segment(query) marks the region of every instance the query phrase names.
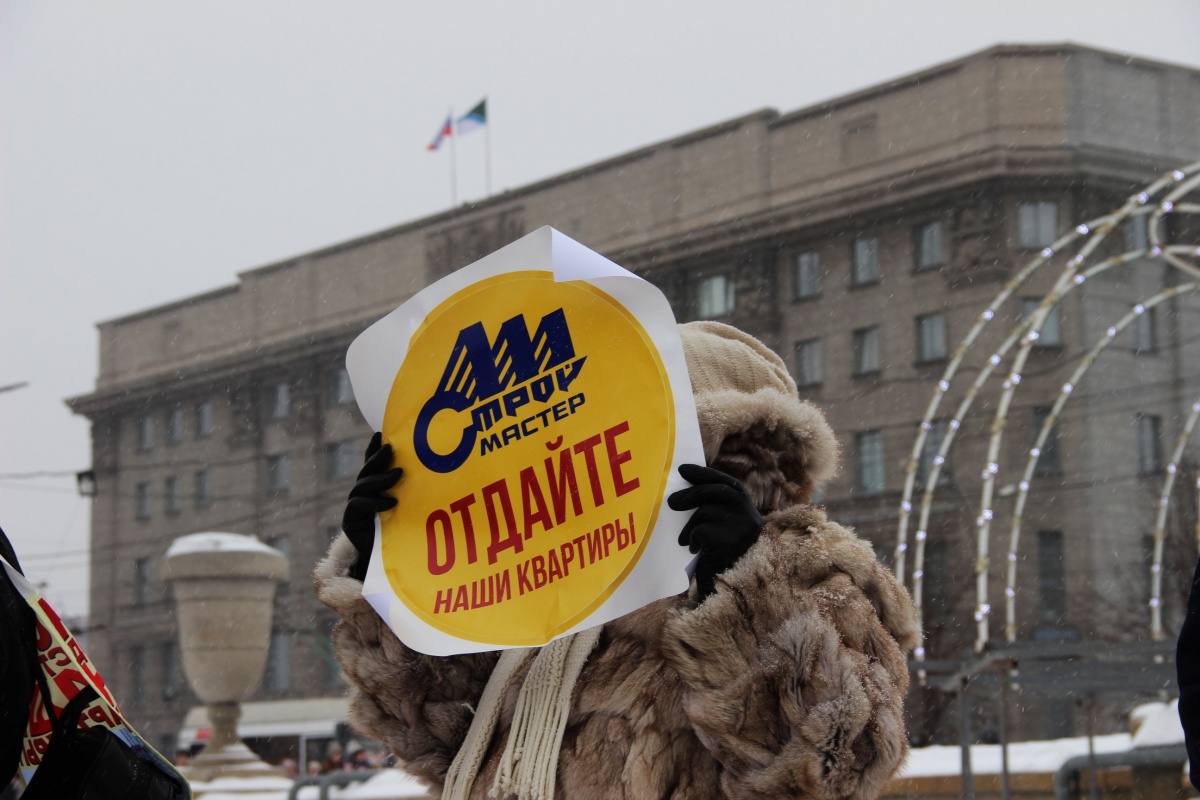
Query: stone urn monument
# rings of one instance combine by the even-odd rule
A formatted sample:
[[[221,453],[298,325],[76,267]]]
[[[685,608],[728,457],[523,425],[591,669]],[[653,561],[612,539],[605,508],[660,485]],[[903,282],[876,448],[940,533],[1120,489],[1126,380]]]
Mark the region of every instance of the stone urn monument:
[[[287,557],[253,537],[232,533],[206,532],[176,538],[166,553],[161,576],[173,586],[183,667],[188,681],[197,696],[207,704],[213,735],[209,744],[184,772],[189,781],[207,781],[230,776],[247,777],[277,775],[279,771],[261,762],[240,740],[237,734],[240,705],[258,686],[263,675],[270,641],[274,595],[277,583],[287,577]]]

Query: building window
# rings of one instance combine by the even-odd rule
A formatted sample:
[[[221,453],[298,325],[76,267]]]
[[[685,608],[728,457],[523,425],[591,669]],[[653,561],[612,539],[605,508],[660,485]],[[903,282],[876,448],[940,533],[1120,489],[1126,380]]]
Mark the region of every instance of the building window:
[[[860,375],[878,373],[881,365],[879,328],[876,326],[857,330],[853,332],[853,342],[855,374]]]
[[[328,478],[332,480],[342,479],[354,476],[357,470],[358,458],[357,450],[353,441],[348,440],[327,444],[327,470]]]
[[[698,314],[701,319],[708,319],[728,315],[734,310],[734,284],[727,275],[714,275],[701,280],[698,287]]]
[[[1063,540],[1061,531],[1038,531],[1038,609],[1039,621],[1045,626],[1062,626],[1066,613],[1066,600]]]
[[[916,318],[917,336],[917,353],[919,362],[926,362],[944,359],[947,352],[945,318],[944,314],[939,312],[920,316]]]
[[[150,598],[150,558],[142,557],[134,560],[133,591],[134,604],[139,606],[146,605]]]
[[[1062,345],[1060,307],[1056,305],[1050,309],[1043,322],[1034,344],[1035,347],[1057,347]],[[1021,315],[1024,320],[1032,317],[1039,307],[1042,301],[1041,297],[1026,297],[1021,299]]]
[[[1147,414],[1137,414],[1136,419],[1138,459],[1139,474],[1145,475],[1159,473],[1162,468],[1161,429],[1161,420],[1159,416]]]
[[[918,486],[924,486],[935,465],[935,461],[946,434],[947,425],[945,420],[939,420],[932,423],[930,428],[926,432],[925,437],[919,457],[916,480]],[[950,477],[949,468],[941,463],[936,485],[944,485],[949,483]]]
[[[139,707],[144,703],[147,673],[146,664],[146,652],[144,646],[138,645],[131,648],[129,652],[130,656],[129,673],[129,691],[127,695],[130,706]]]
[[[1057,203],[1048,201],[1018,203],[1019,244],[1022,248],[1035,249],[1047,247],[1053,244],[1057,236]]]
[[[286,454],[269,455],[266,459],[266,466],[267,490],[273,492],[287,490],[290,485],[290,455]]]
[[[821,279],[818,252],[811,251],[802,253],[796,256],[794,268],[794,299],[803,299],[818,296],[821,288]]]
[[[928,609],[925,623],[928,628],[944,628],[949,614],[947,591],[951,576],[948,570],[947,548],[945,541],[927,541],[926,546],[923,582],[924,606]]]
[[[290,637],[286,631],[276,630],[272,632],[268,651],[266,669],[264,677],[264,685],[269,692],[277,694],[287,691],[290,685],[290,655],[289,651]]]
[[[264,541],[266,545],[279,551],[288,559],[290,564],[292,554],[291,537],[286,534],[279,534],[267,537]],[[336,528],[337,533],[341,533],[340,528]]]
[[[326,690],[335,691],[344,690],[346,686],[346,682],[341,668],[337,660],[333,655],[333,646],[332,641],[327,639],[326,642],[327,654],[324,660],[326,665],[325,682]]]
[[[150,482],[139,482],[136,487],[136,514],[137,518],[142,520],[149,519],[151,515],[152,503],[152,490]]]
[[[353,391],[346,367],[341,367],[330,373],[329,390],[329,403],[335,406],[351,403],[354,399]]]
[[[148,414],[143,416],[140,420],[138,435],[138,450],[142,452],[150,451],[153,447],[154,441],[154,417]]]
[[[872,235],[871,237],[859,237],[854,241],[853,250],[853,259],[852,278],[854,286],[877,282],[880,278],[878,254],[878,239]]]
[[[205,438],[211,435],[213,431],[213,409],[211,401],[206,400],[197,404],[195,408],[195,428],[197,438]]]
[[[164,483],[164,489],[166,508],[167,514],[176,514],[180,512],[182,504],[180,478],[176,475],[166,476]]]
[[[867,431],[856,434],[857,471],[857,489],[864,494],[875,494],[884,491],[884,464],[883,457],[882,436],[880,431]]]
[[[819,339],[812,339],[797,343],[795,349],[795,373],[797,385],[801,387],[819,385],[822,380],[822,363],[821,344]]]
[[[328,690],[344,690],[346,685],[343,674],[335,656],[335,650],[332,638],[336,622],[335,618],[323,616],[314,620],[314,646],[319,648],[323,655],[323,661],[326,665],[324,685]]]
[[[177,444],[181,441],[182,435],[182,430],[183,412],[181,408],[175,407],[170,410],[167,415],[166,438],[166,442],[172,445]]]
[[[274,548],[284,555],[288,562],[288,571],[290,576],[292,557],[292,547],[290,535],[285,534],[279,534],[265,538],[264,543],[268,546]],[[341,532],[339,527],[336,532]]]
[[[1142,559],[1138,573],[1141,595],[1146,601],[1150,600],[1152,589],[1151,578],[1154,561],[1155,543],[1155,537],[1151,534],[1143,534],[1141,538],[1142,545],[1141,550]]]
[[[162,700],[169,702],[180,696],[184,688],[184,682],[178,643],[173,641],[162,644],[162,662],[163,678],[161,692]]]
[[[1035,474],[1043,475],[1058,474],[1061,470],[1058,441],[1058,430],[1056,421],[1049,429],[1045,440],[1040,448],[1035,466]],[[1051,412],[1049,407],[1034,407],[1033,412],[1033,428],[1035,441]]]
[[[1131,333],[1133,350],[1137,354],[1153,354],[1158,350],[1156,308],[1150,307],[1134,317],[1131,324]]]
[[[1146,250],[1149,244],[1148,233],[1148,214],[1139,214],[1126,219],[1123,225],[1125,248],[1127,252],[1133,252]]]
[[[205,508],[209,506],[211,502],[211,491],[209,470],[205,469],[194,472],[194,503],[196,508]]]
[[[944,263],[943,248],[943,237],[942,224],[940,220],[934,220],[918,226],[914,230],[914,265],[917,270],[927,269],[939,266]]]
[[[288,383],[284,382],[279,382],[272,386],[269,393],[269,411],[270,419],[275,420],[280,420],[285,419],[289,416],[291,408],[290,391],[290,387]]]

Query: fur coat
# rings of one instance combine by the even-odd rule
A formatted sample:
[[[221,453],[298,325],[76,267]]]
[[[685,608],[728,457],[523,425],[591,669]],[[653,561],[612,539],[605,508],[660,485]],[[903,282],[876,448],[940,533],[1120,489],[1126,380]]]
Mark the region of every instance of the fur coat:
[[[698,605],[684,595],[661,600],[604,626],[601,639],[579,678],[559,760],[559,798],[868,798],[878,796],[907,753],[902,703],[909,683],[904,651],[914,645],[916,633],[908,595],[876,561],[871,548],[811,506],[798,506],[770,514],[758,543],[718,580],[716,593]],[[356,729],[388,745],[412,773],[439,787],[464,737],[497,655],[490,653],[451,657],[428,657],[404,647],[361,595],[361,584],[345,575],[358,553],[340,536],[314,574],[320,599],[343,617],[334,634],[338,658],[351,685],[351,720]],[[503,709],[497,734],[476,783],[474,797],[486,797],[514,709]]]
[[[750,550],[717,577],[715,592],[698,603],[694,580],[690,593],[663,599],[607,624],[576,682],[558,760],[556,796],[567,800],[767,798],[865,799],[878,796],[907,753],[903,706],[908,684],[905,651],[916,645],[917,631],[908,594],[876,560],[870,547],[808,503],[813,489],[833,473],[837,459],[837,442],[819,409],[801,399],[783,361],[755,338],[711,320],[679,326],[708,464],[740,480],[764,517],[764,527]],[[356,729],[388,745],[411,773],[440,788],[466,734],[498,656],[495,652],[449,657],[428,657],[405,647],[361,596],[361,583],[347,576],[358,552],[342,535],[313,575],[320,599],[342,617],[333,635],[337,656],[351,685],[350,719]],[[507,698],[470,796],[487,798],[511,729],[516,692]]]

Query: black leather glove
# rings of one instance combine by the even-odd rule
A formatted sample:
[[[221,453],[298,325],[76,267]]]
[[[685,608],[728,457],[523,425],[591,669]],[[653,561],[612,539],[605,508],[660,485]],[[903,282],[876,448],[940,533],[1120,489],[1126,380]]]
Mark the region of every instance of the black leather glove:
[[[373,548],[376,515],[395,506],[398,500],[384,493],[397,483],[404,472],[400,467],[392,467],[393,452],[390,444],[383,445],[381,433],[376,432],[369,443],[365,455],[365,462],[349,495],[342,522],[342,530],[358,551],[359,557],[349,570],[349,576],[360,581],[364,579]]]
[[[690,552],[700,554],[694,576],[697,583],[698,603],[715,592],[715,577],[735,564],[758,539],[764,521],[741,482],[720,471],[699,465],[685,464],[679,467],[680,476],[694,485],[671,494],[668,498],[669,508],[678,511],[697,509],[680,532],[678,543],[689,548]]]

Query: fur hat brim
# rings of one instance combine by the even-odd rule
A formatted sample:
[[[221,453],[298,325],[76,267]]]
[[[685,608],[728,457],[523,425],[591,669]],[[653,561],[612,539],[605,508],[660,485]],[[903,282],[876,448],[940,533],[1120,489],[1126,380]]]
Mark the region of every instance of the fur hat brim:
[[[771,431],[784,433],[792,448],[792,454],[797,464],[814,484],[819,485],[831,478],[837,471],[839,448],[836,437],[820,410],[812,404],[796,397],[786,397],[773,388],[763,388],[749,394],[733,390],[716,390],[695,397],[706,460],[710,463],[715,459],[724,441],[732,435],[748,432],[757,425]]]

